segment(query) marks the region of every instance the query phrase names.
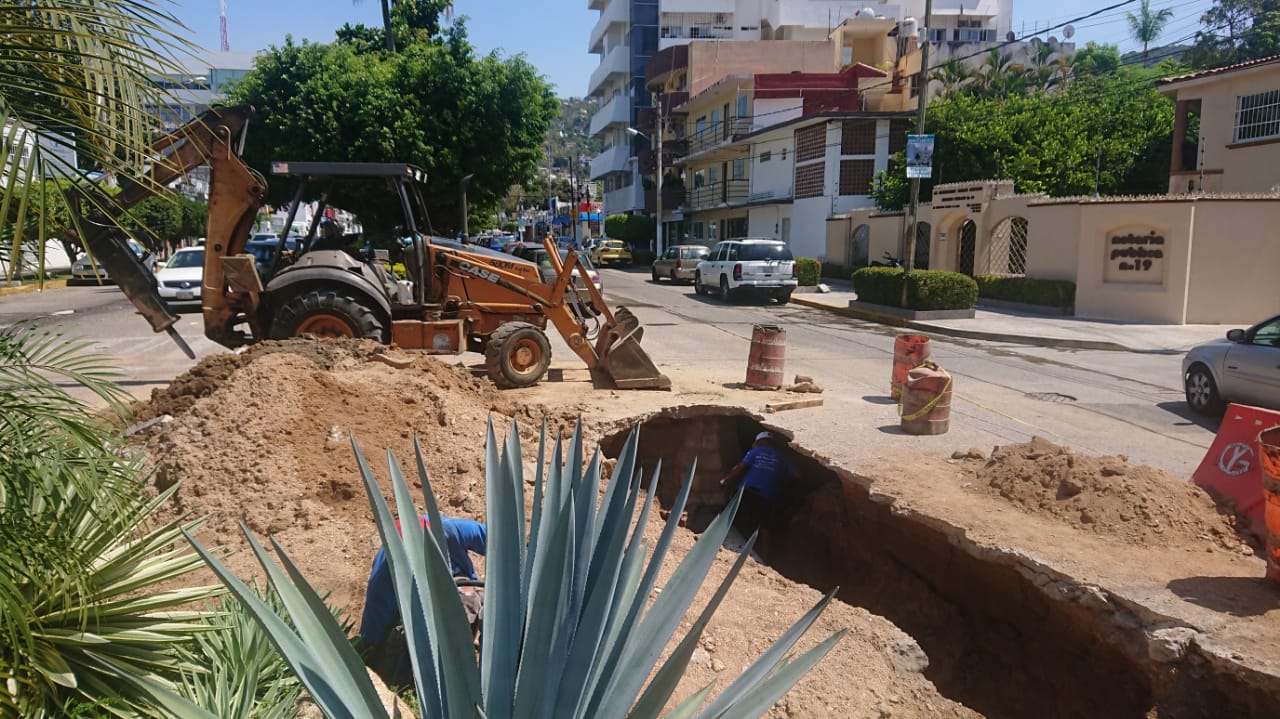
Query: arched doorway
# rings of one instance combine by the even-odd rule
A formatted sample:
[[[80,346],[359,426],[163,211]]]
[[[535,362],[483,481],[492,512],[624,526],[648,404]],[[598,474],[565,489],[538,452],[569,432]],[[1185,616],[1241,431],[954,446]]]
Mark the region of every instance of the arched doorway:
[[[929,269],[932,228],[930,223],[918,221],[916,227],[916,235],[912,267],[918,269]]]
[[[850,237],[846,255],[850,268],[860,268],[869,265],[869,254],[870,226],[865,223],[856,228]]]
[[[992,274],[1018,276],[1025,275],[1029,236],[1027,219],[1020,216],[1014,216],[1005,219],[998,223],[992,233],[988,262],[987,273]]]
[[[976,251],[977,227],[972,219],[967,219],[960,225],[957,247],[957,256],[956,271],[970,276],[974,275]]]

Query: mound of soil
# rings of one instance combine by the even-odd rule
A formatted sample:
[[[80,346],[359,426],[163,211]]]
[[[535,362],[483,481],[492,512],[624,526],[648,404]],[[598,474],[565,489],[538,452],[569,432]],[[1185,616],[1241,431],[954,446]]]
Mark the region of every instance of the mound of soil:
[[[1246,520],[1219,506],[1202,488],[1147,465],[1131,465],[1123,455],[1090,457],[1035,436],[1030,442],[995,447],[988,459],[979,451],[957,452],[954,458],[963,460],[963,470],[971,479],[971,485],[1011,503],[1030,514],[1053,518],[1083,530],[1147,546],[1171,546],[1209,541],[1231,550],[1247,541]]]
[[[173,502],[162,510],[162,519],[183,515],[208,518],[196,534],[201,543],[226,549],[225,562],[242,578],[262,573],[239,529],[242,524],[260,540],[272,536],[299,566],[305,578],[358,625],[369,566],[379,541],[350,442],[357,441],[388,494],[387,463],[379,451],[390,451],[412,482],[416,478],[415,439],[443,513],[484,518],[483,469],[486,423],[491,420],[500,436],[513,418],[519,421],[525,457],[534,458],[540,425],[545,419],[551,433],[566,437],[594,400],[572,386],[557,396],[548,387],[501,392],[466,368],[430,357],[405,355],[370,342],[265,342],[242,353],[208,358],[137,409],[141,420],[169,413],[173,419],[137,436],[156,463],[156,485],[163,487],[182,482]],[[972,717],[976,714],[946,698],[922,675],[929,662],[915,642],[891,623],[860,608],[836,602],[804,641],[806,647],[841,629],[853,630],[822,663],[766,715],[772,717],[853,716],[884,717]],[[755,564],[742,573],[702,643],[676,696],[685,697],[712,680],[724,687],[818,599],[818,592],[783,578],[767,567]],[[723,550],[699,594],[707,600],[736,556]],[[680,532],[664,570],[662,583],[697,538],[690,532]],[[587,446],[594,449],[606,425],[585,424]],[[644,531],[652,542],[663,528],[656,514]],[[211,572],[182,579],[183,584],[215,582]],[[529,396],[538,396],[545,404],[527,402]]]

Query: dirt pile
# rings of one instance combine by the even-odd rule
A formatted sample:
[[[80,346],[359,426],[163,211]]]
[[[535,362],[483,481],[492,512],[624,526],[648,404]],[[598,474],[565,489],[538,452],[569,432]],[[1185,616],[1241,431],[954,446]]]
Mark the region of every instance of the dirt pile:
[[[1090,457],[1035,436],[1030,442],[995,447],[988,459],[981,451],[956,452],[952,459],[964,460],[962,467],[972,487],[1000,497],[1030,514],[1058,519],[1077,528],[1147,546],[1166,546],[1210,542],[1226,550],[1239,550],[1247,541],[1239,528],[1244,520],[1228,510],[1219,508],[1203,489],[1147,465],[1131,465],[1123,455]]]

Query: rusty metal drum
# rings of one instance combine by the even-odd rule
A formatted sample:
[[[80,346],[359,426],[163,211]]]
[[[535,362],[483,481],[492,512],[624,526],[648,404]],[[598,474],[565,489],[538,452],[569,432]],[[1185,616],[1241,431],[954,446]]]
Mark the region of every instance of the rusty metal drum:
[[[902,334],[895,339],[893,365],[891,375],[891,396],[895,399],[899,399],[908,373],[911,369],[927,361],[930,355],[930,340],[927,336],[916,334]]]
[[[908,371],[899,405],[901,420],[900,425],[904,432],[915,435],[938,435],[948,432],[952,391],[952,378],[943,368],[932,362],[926,362]]]
[[[777,325],[758,324],[753,327],[753,331],[746,374],[746,386],[751,389],[778,389],[784,384],[785,330]]]

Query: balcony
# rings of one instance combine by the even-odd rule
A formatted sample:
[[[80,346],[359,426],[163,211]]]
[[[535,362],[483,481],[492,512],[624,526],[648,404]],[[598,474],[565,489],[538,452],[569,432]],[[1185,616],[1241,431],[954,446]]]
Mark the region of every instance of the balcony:
[[[749,179],[738,179],[706,184],[702,186],[689,189],[686,195],[684,207],[686,211],[709,209],[726,205],[744,204],[749,198]]]
[[[607,174],[617,172],[630,171],[630,148],[628,144],[622,143],[606,149],[599,155],[592,159],[591,163],[590,178],[594,180],[602,177]]]
[[[639,184],[633,184],[604,194],[604,213],[609,214],[616,214],[641,209],[642,198],[638,194]]]
[[[664,215],[681,206],[687,197],[683,187],[677,186],[664,185],[662,193]],[[645,211],[649,213],[656,212],[656,188],[645,190],[644,195]]]
[[[603,106],[591,119],[589,126],[589,136],[596,136],[609,126],[615,124],[629,125],[631,121],[631,98],[626,95],[619,94]]]
[[[614,48],[604,56],[596,70],[591,74],[588,86],[587,96],[594,96],[608,79],[616,75],[625,75],[629,72],[630,46],[622,45]]]
[[[664,139],[663,146],[663,167],[671,167],[675,165],[677,158],[683,157],[688,154],[688,144],[686,139]],[[651,175],[656,172],[656,148],[646,148],[637,154],[640,174]]]
[[[662,49],[646,62],[646,87],[652,91],[659,91],[672,73],[681,70],[688,69],[689,45],[678,45]]]
[[[622,0],[616,0],[607,5],[603,10],[592,29],[589,38],[588,52],[594,54],[600,54],[604,53],[603,42],[611,26],[615,24],[625,24],[629,22],[629,3]]]
[[[610,0],[588,0],[588,10],[601,10],[606,8],[611,3]],[[616,3],[622,2],[624,0],[612,0]]]
[[[738,136],[750,132],[752,123],[751,118],[732,118],[728,120],[710,124],[701,131],[691,135],[689,143],[689,151],[691,155],[711,149],[719,145],[732,141]]]

